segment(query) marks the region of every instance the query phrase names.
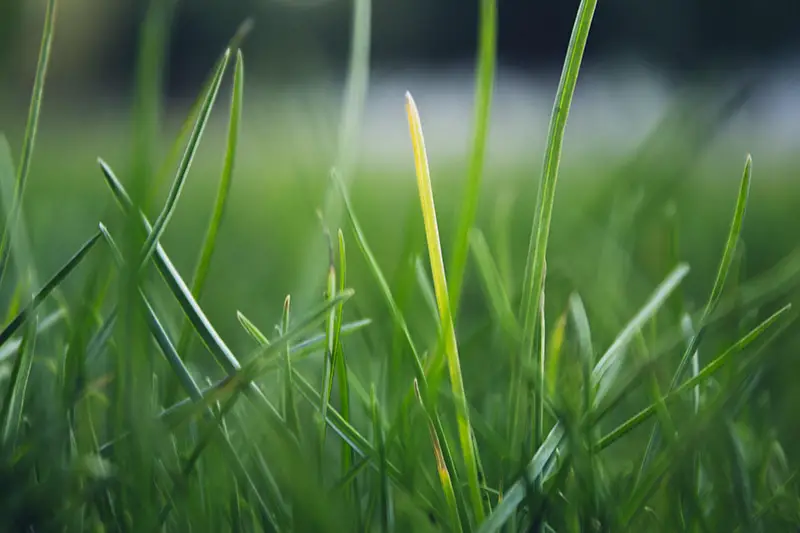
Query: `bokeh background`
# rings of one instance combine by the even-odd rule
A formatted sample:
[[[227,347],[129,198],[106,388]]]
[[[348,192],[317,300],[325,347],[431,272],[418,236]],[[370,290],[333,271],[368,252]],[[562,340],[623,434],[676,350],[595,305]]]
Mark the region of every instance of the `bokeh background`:
[[[672,0],[668,2],[600,0],[567,132],[548,269],[553,292],[547,304],[562,310],[567,292],[578,289],[598,323],[598,339],[613,335],[666,273],[667,235],[677,230],[681,258],[693,266],[685,291],[691,310],[704,304],[722,250],[746,154],[754,155],[754,183],[743,236],[743,259],[735,281],[754,291],[778,275],[769,269],[781,263],[785,280],[771,299],[797,301],[797,263],[791,255],[797,245],[800,155],[800,33],[796,31],[796,0]],[[320,298],[327,250],[316,212],[323,205],[336,150],[350,42],[352,2],[341,0],[190,0],[175,3],[165,64],[159,145],[165,153],[220,52],[245,17],[256,23],[243,47],[246,64],[245,112],[239,156],[230,201],[203,306],[233,346],[246,340],[234,318],[237,308],[264,324],[277,322],[284,294],[291,293],[302,303]],[[463,0],[375,0],[372,7],[370,82],[353,175],[348,177],[357,213],[392,284],[407,283],[406,250],[425,253],[402,95],[413,92],[423,118],[446,254],[466,175],[473,114],[473,69],[477,36],[478,4]],[[99,155],[112,164],[124,180],[130,163],[136,53],[147,3],[139,1],[75,0],[60,2],[51,67],[25,211],[34,252],[42,273],[52,272],[103,219],[112,225],[116,209],[95,162]],[[494,247],[511,250],[500,266],[510,287],[520,285],[552,102],[578,1],[499,1],[499,56],[488,154],[478,223]],[[1,0],[0,15],[0,127],[19,150],[45,8],[42,0]],[[163,240],[182,274],[189,276],[209,217],[222,162],[229,86],[227,81],[176,215]],[[350,275],[364,313],[380,319],[385,313],[353,244]],[[461,328],[485,314],[486,305],[475,277],[469,274]],[[417,327],[430,321],[420,314]]]

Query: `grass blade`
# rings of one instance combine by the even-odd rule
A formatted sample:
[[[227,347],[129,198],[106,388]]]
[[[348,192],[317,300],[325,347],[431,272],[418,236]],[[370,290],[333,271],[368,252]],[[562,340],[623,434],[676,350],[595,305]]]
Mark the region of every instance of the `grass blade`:
[[[457,343],[451,310],[434,202],[421,122],[416,105],[410,93],[406,93],[406,108],[413,147],[418,186],[433,277],[433,281],[445,343],[445,349],[457,415],[459,436],[464,460],[467,471],[467,478],[474,516],[478,524],[485,518],[484,502],[481,494],[478,470],[478,455],[474,443],[458,353]]]
[[[704,367],[701,371],[672,391],[667,393],[663,398],[663,402],[666,403],[680,397],[685,392],[694,389],[704,382],[731,361],[733,356],[741,352],[757,339],[781,317],[790,310],[791,306],[787,305],[776,312],[765,320],[741,339]],[[598,442],[598,449],[603,449],[609,446],[650,418],[657,411],[657,405],[653,403],[610,432]]]
[[[21,310],[5,327],[0,333],[0,346],[4,345],[18,330],[23,325],[27,319],[36,309],[70,274],[83,260],[101,236],[100,231],[82,245],[80,249],[53,275],[37,293],[33,295],[32,301]]]
[[[706,330],[708,321],[716,310],[732,264],[735,256],[736,247],[741,231],[749,194],[752,172],[752,158],[748,154],[740,185],[736,205],[725,246],[717,273],[716,279],[699,322],[698,330],[684,352],[670,383],[669,391],[673,390],[682,377],[686,367],[697,350]],[[637,476],[637,482],[641,477],[645,468],[651,459],[660,434],[657,426],[653,426]]]
[[[48,0],[46,8],[43,30],[36,70],[19,165],[17,171],[14,191],[0,243],[0,282],[1,282],[7,266],[9,256],[11,252],[9,241],[16,225],[30,169],[37,134],[46,78],[49,65],[51,52],[55,29],[55,23],[58,0]]]
[[[176,177],[170,189],[164,206],[146,240],[143,248],[139,264],[143,265],[148,261],[173,214],[204,131],[217,96],[228,61],[230,54],[230,48],[225,53],[223,60],[216,72],[211,85],[204,96],[200,113],[196,121],[187,146],[182,158]]]
[[[519,339],[521,334],[520,328],[513,310],[498,268],[494,261],[490,250],[483,234],[478,230],[473,230],[470,234],[470,244],[483,285],[486,294],[498,322],[506,333],[513,339]]]
[[[203,102],[199,97],[194,102],[190,111],[183,123],[179,132],[158,172],[156,181],[153,185],[154,192],[164,183],[174,171],[174,167],[178,165],[182,149],[202,108]],[[239,50],[242,43],[254,26],[253,18],[247,18],[240,25],[234,35],[228,43],[226,50]],[[222,53],[213,69],[201,88],[200,95],[206,94],[214,82],[218,68],[227,61],[226,52]]]
[[[490,126],[491,103],[493,94],[497,40],[497,0],[481,0],[480,5],[479,39],[476,75],[475,115],[471,154],[466,188],[461,210],[450,267],[450,307],[456,315],[458,311],[468,256],[470,235],[476,216],[484,166],[488,134]]]
[[[394,530],[394,525],[393,510],[390,495],[390,488],[385,445],[382,425],[374,387],[371,388],[371,413],[375,445],[378,455],[379,475],[379,503],[381,531],[387,533]]]
[[[440,442],[437,437],[433,422],[429,417],[428,421],[430,436],[433,448],[441,487],[444,494],[452,529],[457,532],[463,531],[459,515],[457,502],[450,474],[444,461]],[[419,393],[418,385],[415,380],[415,391],[418,399],[426,412],[429,410],[424,407],[424,401]]]
[[[20,356],[15,360],[14,365],[0,415],[0,422],[2,429],[1,437],[3,446],[12,448],[16,446],[22,420],[25,398],[34,356],[33,350],[36,339],[35,328],[38,324],[38,317],[34,316],[33,321],[33,328],[26,329],[20,349]]]
[[[297,414],[294,393],[292,361],[292,348],[291,344],[287,343],[283,353],[284,371],[284,418],[293,434],[299,439],[300,433],[299,419]],[[284,301],[281,325],[281,334],[285,334],[290,331],[291,302],[291,298],[288,294]]]
[[[217,235],[224,216],[233,175],[237,152],[242,110],[244,79],[244,65],[241,51],[237,51],[231,102],[227,145],[222,174],[219,184],[213,212],[207,230],[193,277],[191,292],[196,299],[200,298],[205,285],[209,269],[216,245]],[[177,351],[188,358],[191,338],[191,324],[185,320],[180,334]]]
[[[552,112],[540,183],[538,191],[536,210],[531,230],[522,293],[523,298],[520,320],[522,328],[521,344],[522,350],[522,361],[532,361],[534,357],[536,332],[539,321],[540,302],[544,286],[546,256],[563,141],[572,100],[597,0],[581,0],[573,28]],[[522,402],[523,384],[518,382],[515,385],[515,396],[511,400],[514,407],[513,413],[511,436],[513,445],[519,433],[517,412]]]

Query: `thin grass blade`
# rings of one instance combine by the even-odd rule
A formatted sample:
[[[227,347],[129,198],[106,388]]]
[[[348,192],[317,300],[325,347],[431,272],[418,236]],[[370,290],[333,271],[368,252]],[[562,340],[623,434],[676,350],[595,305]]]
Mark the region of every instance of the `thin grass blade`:
[[[231,186],[236,160],[242,113],[244,81],[244,63],[241,51],[237,50],[231,101],[227,144],[222,173],[212,214],[207,230],[193,277],[191,292],[195,298],[199,299],[203,291],[216,245],[218,231],[222,223],[226,208],[228,196]],[[190,322],[185,320],[180,335],[178,345],[178,353],[188,356],[192,330]]]
[[[459,436],[465,465],[473,513],[477,523],[482,522],[485,517],[484,501],[481,494],[478,469],[478,453],[475,448],[458,353],[457,343],[450,302],[434,202],[421,122],[416,105],[410,93],[406,93],[406,107],[414,153],[417,181],[433,277],[433,282],[445,343],[444,345],[456,409]]]
[[[476,217],[483,173],[488,135],[490,127],[491,104],[493,96],[497,41],[497,0],[481,0],[480,5],[479,38],[476,74],[476,89],[474,111],[474,124],[471,154],[466,187],[461,205],[461,209],[450,266],[450,305],[454,315],[458,312],[470,245],[470,234]]]
[[[37,134],[44,92],[44,87],[48,69],[55,30],[55,22],[58,4],[58,0],[47,0],[44,23],[39,53],[24,137],[19,166],[17,170],[14,192],[6,215],[6,222],[0,242],[0,283],[6,270],[11,251],[9,243],[18,219],[30,169]]]
[[[170,189],[164,206],[146,240],[138,264],[143,265],[148,261],[154,250],[174,212],[176,207],[197,150],[215,102],[230,55],[230,48],[224,54],[224,60],[216,72],[211,85],[203,100],[203,105],[194,127],[174,181]]]

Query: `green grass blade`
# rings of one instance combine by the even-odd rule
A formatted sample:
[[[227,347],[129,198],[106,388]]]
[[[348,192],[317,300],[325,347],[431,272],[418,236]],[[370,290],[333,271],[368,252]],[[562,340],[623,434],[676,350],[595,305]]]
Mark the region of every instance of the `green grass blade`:
[[[478,523],[482,522],[485,516],[484,502],[481,494],[478,469],[479,455],[475,448],[461,369],[444,265],[428,164],[421,122],[416,105],[410,93],[406,93],[406,107],[413,147],[420,200],[424,222],[440,322],[443,330],[445,350],[456,409],[458,430],[464,461],[467,471],[467,478],[474,517]]]
[[[497,0],[481,0],[480,5],[479,39],[476,75],[475,116],[468,176],[458,224],[450,266],[450,306],[454,314],[458,313],[469,249],[469,238],[477,213],[489,130],[495,71],[497,39]]]
[[[536,331],[540,306],[539,302],[544,284],[546,255],[563,142],[569,113],[588,36],[596,6],[598,0],[582,0],[580,4],[573,28],[550,121],[550,125],[537,201],[536,213],[531,232],[523,287],[522,330],[523,352],[529,359],[533,357]]]
[[[216,245],[217,237],[225,212],[235,166],[242,111],[244,80],[244,65],[241,51],[237,51],[231,101],[227,145],[222,173],[213,210],[192,280],[191,292],[196,299],[200,298],[207,279],[209,269]],[[181,330],[178,345],[178,352],[188,357],[191,338],[191,324],[186,320]]]
[[[32,320],[34,328],[25,329],[20,350],[20,356],[15,360],[14,365],[0,415],[0,426],[3,432],[0,436],[3,446],[12,448],[16,446],[22,420],[26,394],[34,356],[33,349],[36,341],[35,328],[39,318],[34,316]]]
[[[432,420],[428,417],[429,432],[437,467],[437,471],[447,507],[452,529],[457,532],[463,531],[459,514],[457,501],[454,490],[451,476],[443,457],[441,445],[436,435],[436,431]],[[423,405],[423,409],[427,412],[429,410],[424,407],[424,401],[419,393],[419,390],[415,380],[415,391],[419,402]]]
[[[350,386],[347,365],[342,346],[342,340],[344,324],[343,313],[343,307],[339,305],[337,309],[336,324],[336,333],[334,359],[334,368],[338,378],[341,415],[345,422],[351,423],[350,402]],[[339,293],[346,289],[347,264],[345,241],[341,228],[337,233],[339,265]],[[343,443],[341,450],[341,467],[342,475],[346,476],[355,460],[354,452]],[[358,481],[353,479],[353,501],[358,502],[360,497]]]
[[[48,0],[46,7],[42,36],[34,81],[19,165],[17,171],[14,191],[10,206],[6,214],[6,222],[0,242],[0,283],[7,267],[10,250],[9,242],[18,218],[30,169],[37,134],[46,78],[49,65],[52,46],[55,30],[55,23],[58,0]]]
[[[4,345],[18,330],[43,301],[62,283],[83,260],[101,236],[100,231],[84,243],[81,247],[44,285],[37,293],[33,295],[32,301],[21,310],[5,327],[0,333],[0,346]]]
[[[39,322],[36,332],[37,336],[47,333],[49,330],[63,321],[66,313],[62,308],[48,315]],[[0,347],[0,364],[4,364],[19,354],[22,343],[21,337],[9,340]]]
[[[287,343],[283,353],[284,371],[284,418],[293,434],[299,438],[300,432],[299,418],[297,413],[294,392],[292,360],[292,348],[291,344]],[[291,309],[291,298],[288,294],[284,301],[281,324],[281,334],[285,334],[290,331]]]
[[[715,282],[701,318],[698,331],[684,353],[678,368],[673,377],[671,384],[671,388],[675,387],[690,359],[697,349],[700,342],[708,320],[716,310],[735,255],[736,246],[741,232],[749,193],[752,173],[752,158],[748,155],[740,185],[736,206],[720,264],[717,273]]]
[[[757,339],[790,310],[791,306],[787,305],[776,312],[761,323],[742,338],[705,366],[701,371],[672,391],[667,393],[662,399],[665,404],[678,398],[687,391],[693,390],[725,366],[730,363],[735,355],[741,352]],[[598,449],[603,449],[609,446],[631,431],[638,427],[656,413],[657,407],[655,402],[641,411],[604,436],[598,443]]]
[[[483,286],[485,292],[497,321],[510,338],[518,340],[521,334],[520,328],[513,310],[498,268],[493,259],[491,252],[481,230],[472,230],[470,234],[470,243]]]
[[[192,107],[171,147],[158,172],[156,182],[152,185],[155,192],[173,173],[175,168],[179,163],[181,152],[201,111],[203,103],[202,98],[197,98],[193,103]],[[253,18],[247,18],[240,25],[234,35],[228,43],[226,50],[239,50],[242,43],[254,26]],[[206,94],[214,82],[218,68],[227,60],[227,52],[223,52],[201,88],[200,95]]]
[[[592,386],[599,388],[593,402],[593,406],[600,405],[605,399],[613,380],[608,370],[617,368],[626,346],[638,331],[646,324],[669,297],[689,271],[687,265],[679,265],[657,288],[645,304],[631,320],[617,337],[594,368],[591,376]],[[526,492],[525,481],[522,479],[515,482],[504,495],[502,501],[480,526],[478,533],[498,532],[515,513],[518,505],[523,502]],[[531,480],[539,479],[554,455],[565,434],[565,429],[561,423],[557,423],[551,430],[526,467],[526,477]],[[579,338],[584,337],[580,342],[591,349],[591,341],[588,335],[588,322],[580,328]],[[585,322],[579,307],[576,311],[578,318],[576,322],[581,323]]]
[[[159,272],[198,334],[206,347],[221,367],[229,374],[235,372],[241,366],[230,349],[221,338],[204,313],[184,281],[160,244],[156,242],[154,261]],[[134,208],[129,196],[109,166],[104,161],[99,160],[103,174],[117,201],[127,214]],[[152,227],[144,215],[140,214],[144,228],[148,233],[152,231]]]
[[[264,345],[269,345],[270,343],[268,339],[252,321],[247,318],[244,314],[237,310],[237,319],[245,331],[257,342]]]
[[[573,28],[551,116],[547,143],[538,191],[536,208],[530,236],[522,292],[522,305],[520,315],[521,333],[521,358],[518,364],[533,361],[535,354],[535,342],[539,320],[538,316],[545,280],[545,264],[563,142],[570,108],[597,0],[581,0]],[[518,446],[520,413],[523,402],[524,384],[518,381],[513,384],[511,399],[512,415],[510,437],[512,445]],[[521,379],[522,372],[517,372]]]
[[[216,72],[211,85],[203,98],[203,105],[192,132],[187,146],[180,163],[178,171],[168,194],[165,204],[145,242],[139,262],[143,266],[149,259],[153,252],[175,210],[184,185],[215,102],[230,55],[230,48],[224,54],[224,60]]]
[[[722,257],[717,273],[716,279],[698,326],[698,330],[687,347],[671,380],[669,390],[673,390],[682,377],[690,360],[697,350],[706,330],[708,320],[716,310],[732,264],[735,256],[736,247],[741,231],[750,189],[752,170],[752,158],[748,154],[740,185],[736,205]],[[660,434],[657,425],[652,429],[638,474],[637,480],[641,478],[644,470],[651,459]]]
[[[619,334],[597,363],[592,374],[592,383],[596,389],[595,407],[604,398],[621,368],[625,352],[630,342],[663,306],[673,292],[689,272],[689,266],[682,264],[676,267],[671,273],[656,289],[647,302]]]
[[[391,497],[386,452],[383,429],[379,412],[378,404],[375,393],[374,384],[371,390],[371,416],[376,449],[378,454],[379,475],[379,504],[381,531],[387,533],[394,530],[394,515]]]

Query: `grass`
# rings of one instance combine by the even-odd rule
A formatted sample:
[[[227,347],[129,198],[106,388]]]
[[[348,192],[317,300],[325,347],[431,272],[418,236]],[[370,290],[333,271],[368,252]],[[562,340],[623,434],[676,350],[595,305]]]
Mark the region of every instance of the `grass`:
[[[560,164],[567,119],[597,2],[581,1],[555,102],[541,174],[526,170],[502,186],[484,180],[497,37],[495,1],[481,1],[474,129],[466,181],[457,200],[448,192],[461,187],[449,169],[429,166],[423,131],[424,112],[408,94],[409,158],[417,177],[375,186],[358,180],[356,133],[368,84],[370,3],[354,3],[353,47],[338,150],[327,182],[298,201],[286,183],[247,184],[244,171],[245,59],[239,47],[251,25],[244,23],[219,59],[163,162],[152,142],[160,120],[157,99],[164,29],[171,12],[154,3],[142,31],[131,163],[126,169],[100,153],[100,168],[84,167],[103,191],[108,209],[92,221],[81,206],[102,202],[86,185],[58,198],[78,202],[82,213],[42,242],[42,204],[53,198],[28,181],[37,133],[56,4],[50,1],[19,168],[5,139],[0,144],[0,177],[9,268],[3,284],[6,321],[0,333],[0,478],[11,487],[0,500],[8,530],[39,531],[760,531],[796,529],[800,523],[793,405],[797,402],[795,313],[800,264],[788,223],[792,205],[783,189],[785,211],[758,186],[763,165],[747,157],[738,192],[719,181],[698,199],[703,185],[675,181],[699,156],[695,148],[668,154],[669,165],[646,153],[595,191],[565,179]],[[221,172],[198,162],[209,150],[207,126],[235,56]],[[219,176],[208,198],[193,197],[191,180]],[[507,197],[533,188],[540,187],[534,208]],[[665,172],[662,179],[637,182],[638,166]],[[192,242],[193,218],[205,213],[206,231]],[[50,268],[85,221],[87,233]],[[63,169],[66,162],[51,155],[40,168]],[[237,190],[266,202],[235,203]],[[171,174],[164,205],[153,203]],[[326,206],[315,220],[307,201]],[[775,226],[789,236],[764,238]],[[730,196],[730,213],[717,206]],[[42,284],[37,271],[54,272]]]

